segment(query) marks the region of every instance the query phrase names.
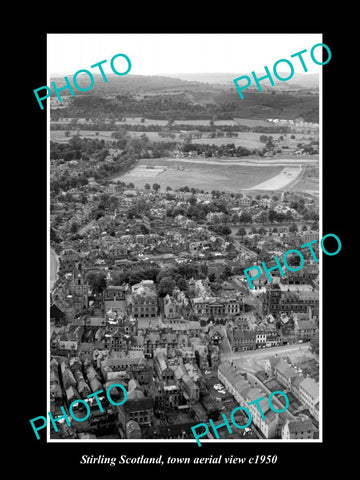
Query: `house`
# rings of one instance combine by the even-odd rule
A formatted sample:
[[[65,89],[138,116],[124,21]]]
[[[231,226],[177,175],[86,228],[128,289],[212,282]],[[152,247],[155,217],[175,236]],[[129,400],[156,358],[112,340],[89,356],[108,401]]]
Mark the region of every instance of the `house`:
[[[150,397],[146,397],[141,389],[136,389],[129,393],[126,402],[117,407],[119,425],[125,433],[129,420],[130,421],[134,421],[141,427],[147,427],[152,424],[154,416],[154,400]]]
[[[229,362],[222,362],[218,367],[218,377],[230,394],[234,396],[235,400],[240,404],[245,405],[246,401],[246,396],[251,387],[250,383],[240,374],[236,370]]]
[[[183,395],[186,400],[191,403],[195,403],[199,401],[200,395],[200,389],[190,377],[189,375],[183,375],[180,383]]]
[[[101,360],[100,365],[101,372],[105,378],[105,376],[109,369],[114,372],[118,372],[121,371],[126,372],[129,377],[132,377],[139,381],[140,384],[147,384],[151,382],[153,370],[151,366],[147,363],[146,359],[138,357],[117,357],[113,356],[113,357]]]
[[[256,334],[254,331],[246,330],[235,329],[233,330],[228,330],[228,338],[230,342],[233,352],[247,350],[252,350],[256,348]]]
[[[154,369],[156,374],[158,378],[164,382],[173,381],[175,377],[174,375],[174,371],[169,367],[167,362],[166,355],[163,349],[157,349],[154,354]]]
[[[279,363],[280,359],[279,357],[275,357],[275,356],[265,360],[265,364],[264,366],[265,372],[269,377],[273,375],[274,375],[276,365]]]
[[[238,200],[238,202],[239,206],[244,207],[249,207],[251,203],[251,198],[244,196]]]
[[[318,416],[319,391],[319,384],[314,380],[310,377],[306,377],[299,385],[299,398],[302,403],[307,406],[310,412],[313,416],[316,415]]]
[[[104,301],[124,301],[127,288],[125,284],[124,284],[120,286],[114,285],[108,285],[105,289],[103,293],[103,297]]]
[[[291,392],[294,396],[296,399],[300,400],[300,396],[299,387],[304,378],[302,375],[298,375],[296,376],[291,378]]]
[[[224,335],[222,332],[222,331],[218,326],[214,326],[210,328],[208,332],[208,335],[212,344],[215,345],[219,345],[221,342]]]
[[[154,332],[147,332],[144,337],[144,353],[146,358],[151,358],[153,357],[153,353],[160,345],[160,333]]]
[[[292,389],[291,388],[291,378],[296,377],[298,374],[296,370],[285,361],[281,358],[274,368],[274,372],[276,379],[288,390]]]
[[[149,391],[151,396],[154,400],[154,410],[156,411],[165,412],[177,407],[179,403],[180,389],[175,381],[165,383],[161,381],[156,381],[151,384]]]
[[[297,318],[296,314],[294,317],[294,332],[296,336],[297,340],[303,340],[308,341],[312,339],[316,336],[317,330],[316,324],[312,320],[304,319]]]

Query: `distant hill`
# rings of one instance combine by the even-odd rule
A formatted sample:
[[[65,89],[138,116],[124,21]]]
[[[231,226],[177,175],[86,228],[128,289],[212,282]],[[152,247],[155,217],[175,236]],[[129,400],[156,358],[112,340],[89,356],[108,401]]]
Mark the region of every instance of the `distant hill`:
[[[74,116],[89,116],[100,113],[105,116],[111,112],[115,115],[132,115],[153,118],[197,119],[210,118],[214,115],[219,119],[236,117],[251,118],[274,118],[295,119],[300,117],[307,121],[318,122],[319,106],[318,89],[311,89],[311,76],[313,81],[319,76],[310,74],[305,82],[303,80],[307,75],[294,76],[294,83],[288,82],[278,82],[275,87],[264,84],[262,93],[256,89],[248,89],[244,96],[244,100],[240,99],[232,80],[237,77],[232,74],[213,74],[212,81],[225,79],[224,75],[230,75],[230,81],[226,84],[200,82],[201,78],[205,80],[204,74],[191,74],[188,80],[164,76],[146,76],[130,74],[122,77],[113,75],[107,75],[108,83],[104,82],[100,75],[94,75],[95,79],[93,88],[87,92],[75,91],[75,96],[70,106],[63,111],[63,115]],[[80,86],[84,88],[90,83],[86,75],[77,79]],[[58,87],[65,85],[64,78],[52,78]],[[61,95],[69,97],[69,90],[65,90]],[[305,87],[306,81],[309,86]]]
[[[108,82],[105,83],[100,74],[94,74],[94,86],[87,93],[92,95],[101,94],[125,94],[150,93],[160,91],[169,91],[189,89],[194,87],[199,88],[199,82],[195,81],[189,81],[166,76],[156,76],[134,75],[130,74],[123,76],[118,76],[111,74],[107,74]],[[85,88],[89,85],[89,78],[85,75],[81,75],[76,79],[80,87]],[[53,77],[50,81],[55,81],[56,85],[60,87],[65,85],[64,77]],[[69,95],[69,91],[65,89],[64,96]],[[72,80],[72,75],[67,76]]]
[[[104,82],[100,74],[94,74],[95,83],[92,89],[84,93],[93,95],[102,94],[148,94],[160,92],[162,93],[178,91],[208,91],[209,89],[213,91],[226,87],[234,88],[233,78],[234,79],[242,75],[233,73],[181,73],[174,75],[150,76],[129,74],[124,76],[107,75],[108,83]],[[279,90],[286,89],[293,89],[298,90],[305,89],[318,91],[319,87],[319,74],[294,74],[293,78],[286,82],[282,82],[275,79],[275,87],[272,87],[268,81],[263,81],[263,89],[271,88]],[[86,75],[77,77],[77,82],[81,87],[86,88],[89,84],[89,80]],[[50,79],[55,82],[57,86],[64,86],[65,82],[63,77],[54,77]],[[258,90],[254,82],[247,91]],[[69,91],[65,90],[62,95],[69,95]],[[262,76],[259,72],[258,77]],[[70,74],[68,77],[73,78]]]
[[[226,85],[233,84],[233,79],[234,79],[242,75],[252,76],[247,73],[217,73],[208,73],[180,73],[164,75],[169,78],[176,78],[191,82],[198,82],[212,84]],[[319,89],[319,75],[317,74],[304,73],[304,74],[295,73],[291,80],[285,82],[281,82],[274,78],[275,83],[277,86],[283,84],[296,88]],[[258,77],[264,76],[264,73],[257,73]],[[287,73],[283,73],[284,78]],[[280,71],[279,73],[280,77],[282,75]]]

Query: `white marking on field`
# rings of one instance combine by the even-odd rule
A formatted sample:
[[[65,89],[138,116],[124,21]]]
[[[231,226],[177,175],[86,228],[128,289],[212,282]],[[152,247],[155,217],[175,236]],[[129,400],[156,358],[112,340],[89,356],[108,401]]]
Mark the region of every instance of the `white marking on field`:
[[[248,190],[277,190],[284,187],[293,181],[297,178],[301,171],[301,166],[297,167],[289,167],[285,168],[277,175],[261,183],[247,189]]]

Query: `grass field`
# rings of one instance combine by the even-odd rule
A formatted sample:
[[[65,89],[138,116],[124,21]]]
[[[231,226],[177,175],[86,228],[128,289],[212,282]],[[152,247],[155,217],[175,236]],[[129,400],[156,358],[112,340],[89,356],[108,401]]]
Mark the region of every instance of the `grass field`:
[[[192,143],[212,145],[224,145],[233,143],[237,147],[241,146],[250,149],[258,149],[264,147],[264,143],[260,142],[259,138],[261,134],[254,132],[238,132],[238,137],[222,137],[208,138],[208,134],[204,133],[202,138],[193,138]],[[144,134],[146,134],[150,141],[165,142],[174,141],[183,142],[184,138],[180,137],[180,133],[175,133],[175,138],[165,137],[159,135],[158,132],[141,132],[129,131],[128,134],[132,137],[138,137]],[[111,135],[112,131],[94,131],[80,130],[79,133],[81,137],[88,138],[95,138],[107,140],[116,140]],[[309,141],[310,135],[294,134],[295,139],[292,139],[288,136],[282,143],[292,149],[296,149],[297,143],[301,141]],[[63,142],[68,141],[71,137],[65,137],[65,130],[51,130],[50,135],[51,140]],[[276,141],[281,134],[272,134],[272,136]],[[70,135],[74,135],[76,131],[71,131]]]
[[[235,119],[234,119],[237,124],[250,127],[262,126],[263,127],[268,127],[272,125],[271,123],[261,119],[252,119],[236,117]]]

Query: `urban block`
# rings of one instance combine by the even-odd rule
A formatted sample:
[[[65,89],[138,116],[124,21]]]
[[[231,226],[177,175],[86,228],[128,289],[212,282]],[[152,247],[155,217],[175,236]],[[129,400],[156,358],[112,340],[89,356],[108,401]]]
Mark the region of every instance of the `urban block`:
[[[293,77],[295,70],[291,61],[287,59],[280,59],[273,64],[273,73],[276,78],[281,81],[288,81]],[[330,48],[326,44],[318,43],[313,46],[310,51],[310,57],[313,62],[318,65],[325,65],[330,61],[332,56]],[[248,88],[251,84],[251,76],[243,75],[233,80],[233,81],[241,99],[244,99],[242,91]],[[251,73],[254,81],[260,93],[262,90],[260,82],[267,78],[273,87],[275,84],[268,67],[264,66],[266,72],[265,76],[258,78],[253,70]],[[291,55],[291,58],[298,58],[302,67],[304,72],[308,71],[305,61],[302,55],[306,53],[308,49],[305,49]],[[327,59],[324,61],[320,61],[316,58],[314,53],[314,51],[322,47],[327,51]],[[290,71],[288,75],[282,78],[278,72],[280,64],[285,64]],[[245,84],[239,85],[240,80],[245,80]]]
[[[78,91],[85,92],[91,90],[94,85],[94,76],[88,69],[80,69],[73,75],[72,80],[75,87]],[[131,62],[129,57],[122,53],[114,55],[110,61],[111,68],[114,74],[121,76],[128,74],[131,69]],[[46,86],[42,86],[34,90],[33,91],[40,107],[43,111],[44,107],[42,101],[50,97],[52,92],[50,87]],[[58,88],[53,80],[51,84],[59,102],[63,102],[60,93],[61,92],[68,89],[72,97],[75,96],[74,90],[69,79],[66,75],[64,78],[66,85]],[[120,72],[114,67],[115,58],[122,57],[127,61],[127,70]],[[102,66],[102,65],[108,61],[105,59],[90,66],[90,68],[98,67],[104,82],[107,83],[108,81]],[[77,79],[80,74],[84,74],[88,76],[90,81],[89,85],[85,89],[78,84]],[[37,92],[41,90],[46,90],[46,94],[41,98]]]
[[[300,271],[303,267],[305,262],[304,257],[300,251],[295,249],[291,249],[286,252],[283,256],[283,260],[284,266],[288,271],[293,272]],[[342,247],[341,241],[337,235],[330,233],[322,238],[320,242],[321,249],[325,254],[329,256],[333,256],[339,253]],[[254,289],[253,281],[261,276],[262,272],[261,267],[257,265],[251,267],[244,270],[242,270],[249,284],[251,289]],[[286,275],[280,262],[277,256],[274,256],[274,258],[276,265],[270,268],[266,266],[265,262],[262,262],[261,264],[270,284],[272,281],[272,277],[270,274],[271,271],[278,269],[282,277]],[[324,245],[324,241],[327,237],[331,237],[335,238],[338,245],[338,249],[334,252],[330,252],[325,249]],[[300,259],[300,265],[295,267],[288,265],[287,260],[288,255],[293,253],[298,255]],[[313,258],[316,263],[319,262],[312,247],[312,245],[318,241],[315,239],[311,241],[300,246],[302,248],[308,247]],[[256,270],[256,274],[250,277],[247,273],[251,270]]]
[[[69,409],[70,416],[77,422],[82,422],[88,419],[90,415],[91,411],[90,407],[87,401],[83,399],[76,399],[70,404]],[[125,388],[122,384],[114,383],[107,389],[106,394],[108,400],[112,405],[119,406],[126,402],[127,398],[127,392]],[[38,431],[46,427],[48,422],[45,416],[39,416],[29,420],[38,441],[40,438]],[[58,432],[57,422],[63,419],[69,427],[71,423],[68,417],[68,414],[62,405],[60,408],[63,414],[64,415],[54,418],[50,411],[48,414],[55,432]],[[115,387],[119,387],[124,392],[124,398],[119,402],[115,402],[110,395],[110,391]],[[104,412],[104,409],[98,396],[104,391],[101,389],[91,394],[86,397],[88,399],[95,398],[100,411],[100,412]],[[86,416],[80,418],[75,416],[74,409],[76,404],[80,404],[84,406],[86,410]],[[35,425],[35,421],[42,420],[42,424],[37,427]]]
[[[230,417],[232,424],[238,429],[243,429],[247,428],[251,424],[252,418],[251,413],[248,408],[242,406],[238,406],[232,410]],[[280,391],[273,391],[268,398],[268,404],[270,409],[277,413],[284,412],[288,408],[289,404],[289,400],[287,396],[284,392]],[[201,446],[201,442],[199,442],[199,438],[206,436],[209,432],[209,428],[207,424],[201,423],[191,427],[191,429],[199,447]],[[211,427],[216,438],[219,439],[220,437],[217,430],[222,427],[226,426],[230,434],[234,433],[233,432],[226,416],[223,412],[222,417],[225,422],[215,425],[212,419],[209,420]],[[278,394],[282,395],[285,399],[286,403],[283,409],[276,409],[273,405],[271,400],[273,396]],[[247,413],[248,418],[248,422],[243,425],[239,425],[235,420],[235,414],[241,410]],[[263,410],[261,409],[260,402],[266,398],[264,397],[260,397],[248,403],[248,406],[255,404],[258,409],[262,419],[266,419]],[[205,430],[201,433],[197,433],[196,430],[199,427],[205,427]]]

